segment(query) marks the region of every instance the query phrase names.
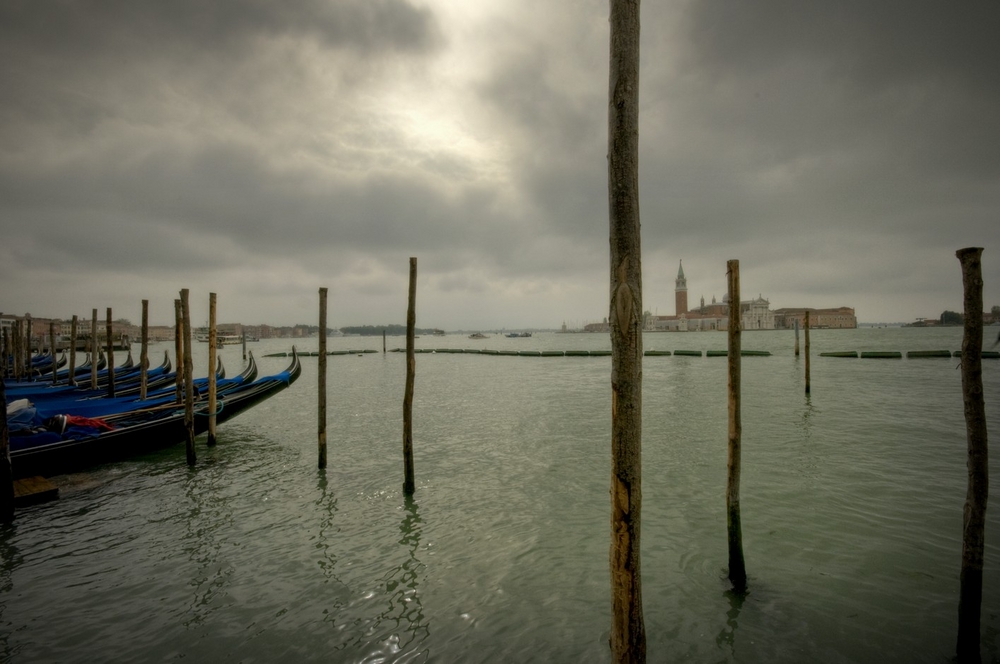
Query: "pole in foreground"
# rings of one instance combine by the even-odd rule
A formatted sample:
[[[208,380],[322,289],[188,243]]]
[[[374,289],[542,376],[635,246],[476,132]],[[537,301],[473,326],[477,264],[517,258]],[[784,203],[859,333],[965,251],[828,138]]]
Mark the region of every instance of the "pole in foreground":
[[[177,405],[183,403],[183,383],[184,367],[183,360],[184,356],[183,349],[183,327],[182,304],[180,299],[174,299],[175,323],[175,356],[176,360],[175,383],[175,397]]]
[[[964,292],[964,331],[961,362],[962,384],[967,440],[968,487],[964,508],[957,650],[958,662],[980,662],[980,633],[986,514],[988,494],[988,459],[987,428],[982,381],[981,355],[983,338],[983,284],[981,262],[982,248],[966,248],[955,252],[961,263]]]
[[[810,362],[810,312],[806,310],[804,318],[804,334],[805,356],[805,392],[807,395],[811,393]]]
[[[413,494],[415,489],[412,441],[412,407],[415,373],[415,353],[414,349],[415,329],[415,308],[417,265],[417,257],[410,257],[407,318],[406,357],[406,375],[403,408],[403,444],[404,476],[403,493],[408,496]]]
[[[739,260],[731,260],[726,263],[729,295],[728,346],[728,458],[727,465],[728,477],[726,497],[728,542],[729,577],[735,592],[742,594],[746,592],[747,580],[742,540],[740,506],[741,445],[742,428],[741,419],[741,336]]]
[[[182,321],[181,325],[182,333],[184,362],[183,367],[184,397],[184,421],[186,432],[186,449],[187,463],[193,466],[196,462],[196,455],[194,445],[195,440],[193,414],[193,369],[189,295],[189,289],[181,289],[180,294]]]
[[[799,322],[796,317],[794,320],[795,344],[794,342],[794,354],[796,358],[800,355],[799,334]]]
[[[9,448],[9,433],[7,419],[6,406],[0,414],[0,523],[11,523],[14,518],[14,496],[12,467]],[[0,376],[0,404],[6,405],[5,383],[2,376]]]
[[[210,293],[209,314],[209,344],[208,389],[208,433],[207,442],[208,446],[214,446],[216,441],[217,380],[216,370],[217,356],[217,324],[216,320],[217,302],[216,293]]]
[[[90,389],[97,389],[97,381],[99,353],[98,332],[98,309],[92,309],[91,336],[90,350],[91,354],[91,376]]]
[[[318,367],[318,468],[324,470],[327,466],[327,396],[326,392],[327,384],[327,297],[328,289],[322,286],[319,290],[319,344]]]
[[[76,350],[78,331],[78,316],[73,314],[71,321],[71,332],[69,366],[69,372],[67,385],[72,386],[76,385],[75,377],[76,365]]]
[[[115,398],[115,372],[114,349],[113,333],[112,308],[108,307],[106,310],[106,328],[108,364],[108,394],[110,398]]]
[[[147,396],[148,386],[148,371],[149,367],[148,352],[149,335],[148,334],[148,307],[149,301],[146,299],[142,299],[142,307],[141,340],[142,346],[140,354],[140,400],[145,400]]]
[[[611,525],[610,566],[612,613],[610,640],[613,662],[645,662],[646,642],[641,596],[640,551],[641,493],[641,423],[642,315],[640,228],[638,185],[638,115],[640,4],[638,0],[610,0],[610,49],[608,123],[608,172],[610,239],[610,322],[612,346],[611,403],[612,422]]]

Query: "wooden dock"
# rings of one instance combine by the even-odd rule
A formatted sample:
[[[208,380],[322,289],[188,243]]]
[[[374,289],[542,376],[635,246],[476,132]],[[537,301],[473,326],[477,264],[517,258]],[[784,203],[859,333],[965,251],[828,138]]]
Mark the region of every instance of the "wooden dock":
[[[59,488],[41,476],[36,476],[13,481],[15,507],[22,507],[58,499]]]

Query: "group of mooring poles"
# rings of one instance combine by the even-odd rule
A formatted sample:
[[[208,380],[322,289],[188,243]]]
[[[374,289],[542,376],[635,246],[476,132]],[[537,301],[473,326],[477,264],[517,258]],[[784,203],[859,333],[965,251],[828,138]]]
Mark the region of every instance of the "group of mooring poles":
[[[403,459],[404,473],[403,492],[405,496],[412,496],[415,491],[412,424],[412,408],[415,377],[415,342],[417,257],[410,257],[409,262],[409,284],[408,291],[406,349],[406,373],[403,404]],[[323,471],[327,466],[327,304],[328,289],[322,286],[319,290],[319,340],[318,365],[318,468]],[[385,334],[383,330],[383,352],[385,352]]]

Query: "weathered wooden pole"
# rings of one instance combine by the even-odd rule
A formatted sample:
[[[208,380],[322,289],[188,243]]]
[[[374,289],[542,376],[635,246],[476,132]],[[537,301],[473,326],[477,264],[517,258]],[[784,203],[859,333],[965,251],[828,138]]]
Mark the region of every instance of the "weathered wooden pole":
[[[800,354],[799,335],[799,322],[797,317],[794,320],[795,341],[794,348],[794,354],[797,358]]]
[[[56,352],[55,329],[55,325],[54,321],[50,321],[49,328],[49,336],[50,340],[49,345],[50,352],[52,359],[52,384],[57,385],[57,371]]]
[[[403,491],[405,495],[410,496],[415,492],[412,427],[412,408],[415,374],[415,308],[417,265],[417,257],[410,257],[407,319],[407,330],[406,373],[403,408],[403,443],[404,477]]]
[[[810,374],[810,312],[805,310],[804,321],[804,334],[805,356],[805,392],[807,395],[811,393]]]
[[[148,333],[148,306],[149,302],[146,298],[142,300],[141,339],[142,347],[140,357],[140,400],[144,400],[147,398],[148,384],[148,370],[149,366],[148,351],[149,338]]]
[[[610,639],[613,662],[645,662],[646,642],[641,595],[640,536],[641,514],[641,474],[642,310],[640,223],[638,187],[638,117],[640,14],[640,0],[610,0],[610,50],[608,122],[608,172],[610,224],[610,323],[612,347],[611,406],[612,451],[610,576],[611,580],[612,620]]]
[[[242,357],[244,361],[247,359],[246,340],[246,334],[241,323],[241,331],[242,353]]]
[[[175,383],[175,397],[177,405],[183,403],[183,386],[184,366],[183,337],[184,332],[182,310],[182,304],[180,299],[174,299],[175,319],[175,356],[176,360]]]
[[[955,252],[961,263],[964,291],[964,329],[961,364],[964,411],[966,421],[968,485],[964,508],[962,558],[960,588],[957,657],[959,662],[980,662],[980,632],[986,513],[988,494],[988,460],[987,427],[983,391],[981,357],[983,337],[983,284],[981,264],[982,248],[969,247]]]
[[[180,294],[182,319],[181,326],[183,337],[184,373],[184,421],[186,432],[186,447],[187,463],[192,466],[196,463],[194,423],[193,414],[193,369],[189,295],[189,289],[181,289]],[[210,370],[214,372],[214,367]]]
[[[108,307],[106,310],[106,330],[107,344],[108,366],[108,397],[115,398],[115,371],[114,348],[113,333],[112,308]]]
[[[9,444],[9,433],[7,419],[5,386],[3,376],[0,376],[0,406],[4,406],[0,411],[0,523],[9,524],[14,520],[14,501],[13,476]]]
[[[740,302],[739,260],[729,260],[727,264],[729,298],[728,345],[728,477],[726,498],[727,512],[729,575],[735,592],[741,594],[746,593],[747,579],[742,541],[740,505],[741,443],[742,430],[741,417],[741,324],[739,307],[732,304]]]
[[[91,332],[91,374],[90,389],[97,389],[98,360],[99,356],[98,329],[98,309],[92,309]]]
[[[208,431],[207,442],[208,446],[214,446],[216,442],[217,379],[216,371],[217,355],[217,293],[210,293],[209,314],[209,335],[208,411]]]
[[[78,333],[78,316],[73,314],[71,322],[69,369],[67,384],[70,386],[76,385],[75,375],[76,369],[76,349]]]
[[[31,379],[32,369],[31,371],[32,364],[31,363],[33,346],[32,335],[32,319],[30,315],[25,316],[26,336],[26,353],[25,357],[27,370],[26,372]]]
[[[327,436],[326,432],[327,424],[327,297],[328,289],[322,286],[319,290],[319,344],[318,367],[318,469],[325,469],[327,465]]]
[[[383,354],[387,353],[386,352],[386,331],[384,328],[383,333]]]

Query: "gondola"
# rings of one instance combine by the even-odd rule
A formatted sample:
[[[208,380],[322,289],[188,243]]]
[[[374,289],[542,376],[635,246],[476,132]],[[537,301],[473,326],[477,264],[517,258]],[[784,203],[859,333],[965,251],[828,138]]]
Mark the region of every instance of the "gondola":
[[[143,402],[143,407],[101,418],[101,423],[110,429],[76,423],[70,418],[64,429],[55,421],[56,429],[25,435],[11,434],[10,449],[12,469],[15,478],[37,475],[47,476],[80,470],[93,464],[123,459],[175,445],[186,440],[184,409],[175,403],[152,405]],[[218,398],[216,421],[218,426],[290,386],[301,375],[301,366],[294,348],[291,363],[284,371],[224,390]],[[195,404],[194,430],[196,436],[208,430],[207,398],[202,397]]]

